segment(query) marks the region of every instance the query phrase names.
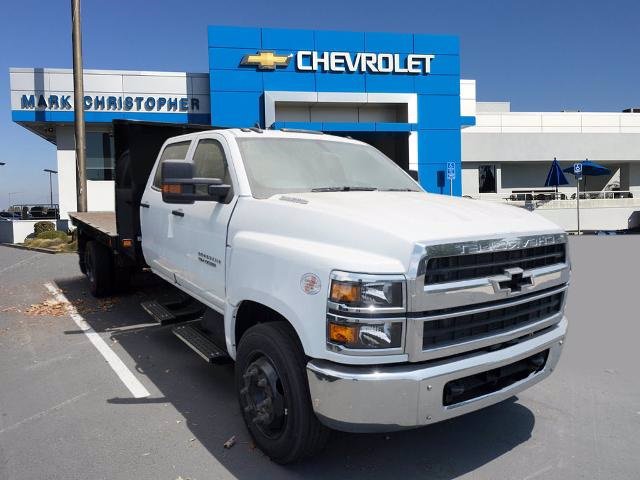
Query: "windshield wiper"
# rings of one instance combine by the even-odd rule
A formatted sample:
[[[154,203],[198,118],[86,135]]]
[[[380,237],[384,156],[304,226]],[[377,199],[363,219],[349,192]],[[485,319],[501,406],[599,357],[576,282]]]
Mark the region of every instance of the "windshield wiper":
[[[386,189],[382,189],[381,191],[398,192],[416,192],[419,190],[415,190],[410,188],[390,188]]]
[[[326,187],[314,188],[310,190],[313,192],[332,192],[353,191],[374,191],[378,189],[375,187],[348,186],[341,186],[339,187]]]

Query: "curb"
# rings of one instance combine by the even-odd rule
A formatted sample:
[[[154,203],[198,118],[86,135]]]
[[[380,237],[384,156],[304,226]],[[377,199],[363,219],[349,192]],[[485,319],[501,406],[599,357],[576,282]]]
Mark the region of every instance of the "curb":
[[[50,254],[69,253],[76,253],[74,252],[63,252],[55,250],[38,247],[29,247],[24,245],[11,243],[1,243],[0,245],[18,249],[35,251],[37,252]]]

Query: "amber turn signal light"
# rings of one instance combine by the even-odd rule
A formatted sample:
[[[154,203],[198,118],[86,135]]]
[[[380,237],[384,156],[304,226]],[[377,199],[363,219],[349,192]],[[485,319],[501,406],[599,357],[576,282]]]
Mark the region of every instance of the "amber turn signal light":
[[[163,183],[162,188],[163,193],[176,194],[181,194],[182,192],[181,185],[179,184],[164,184]]]
[[[330,341],[342,344],[354,344],[357,338],[357,333],[358,327],[356,326],[344,325],[329,323],[329,339]]]
[[[360,299],[360,285],[350,282],[344,282],[333,280],[331,284],[331,291],[330,300],[339,303],[357,303]]]

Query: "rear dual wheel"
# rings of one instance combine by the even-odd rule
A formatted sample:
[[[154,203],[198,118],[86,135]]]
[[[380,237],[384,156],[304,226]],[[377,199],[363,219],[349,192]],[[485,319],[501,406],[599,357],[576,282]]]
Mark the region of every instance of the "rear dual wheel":
[[[84,268],[89,281],[91,294],[96,297],[101,297],[110,295],[113,291],[114,279],[114,267],[111,252],[104,246],[94,241],[88,241],[85,247],[84,262]]]
[[[242,336],[238,348],[235,367],[237,388],[240,405],[246,425],[257,446],[275,462],[283,464],[292,463],[312,455],[319,451],[327,441],[329,430],[320,423],[312,408],[306,374],[306,358],[296,334],[287,322],[280,321],[259,324],[251,328]]]
[[[96,297],[103,297],[112,295],[117,292],[123,291],[127,289],[130,283],[133,273],[133,269],[116,265],[111,251],[106,247],[94,241],[90,241],[86,243],[83,257],[81,262],[81,268],[88,278],[92,295]]]

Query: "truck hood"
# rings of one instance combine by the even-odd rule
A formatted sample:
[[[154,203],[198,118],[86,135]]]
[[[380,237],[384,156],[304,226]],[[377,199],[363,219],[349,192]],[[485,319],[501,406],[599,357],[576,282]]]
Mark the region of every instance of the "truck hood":
[[[415,246],[473,240],[562,232],[558,226],[538,215],[522,208],[491,202],[419,192],[350,191],[346,192],[318,192],[277,195],[265,200],[242,197],[235,214],[232,230],[277,236],[285,243],[291,239],[307,241],[326,246],[325,251],[339,247],[345,252],[339,260],[349,264],[344,267],[359,271],[355,259],[370,255],[379,259],[386,258],[396,271],[401,263],[403,271],[407,271]],[[382,263],[376,262],[382,270]]]
[[[508,236],[529,233],[561,232],[559,227],[546,219],[525,209],[496,202],[492,202],[420,192],[374,192],[320,192],[293,194],[289,196],[272,197],[280,202],[294,203],[288,200],[300,199],[309,203],[295,207],[322,214],[334,216],[338,225],[342,224],[350,228],[357,226],[368,229],[383,230],[392,235],[416,242],[427,242],[451,239],[491,237],[498,235]]]

